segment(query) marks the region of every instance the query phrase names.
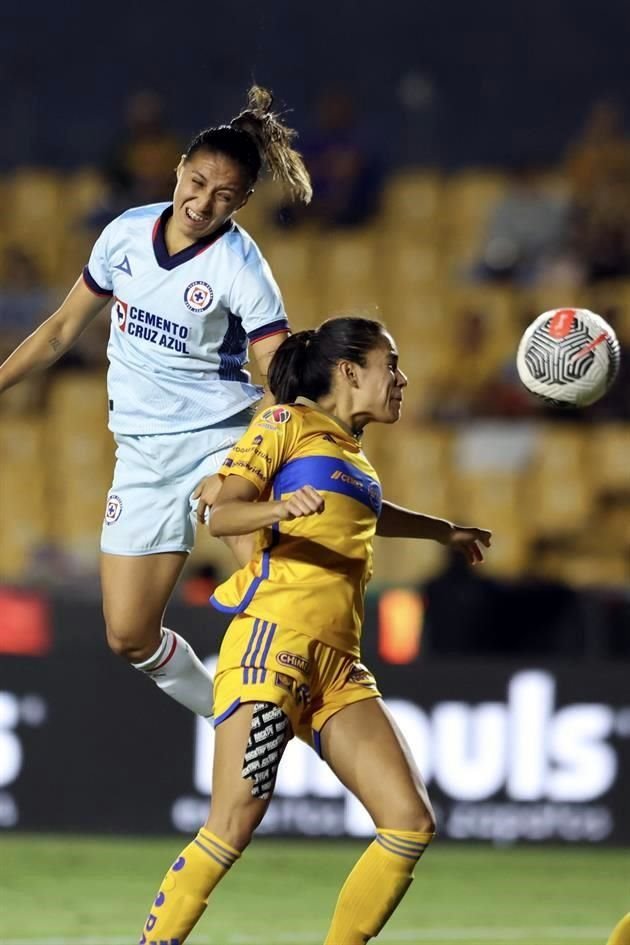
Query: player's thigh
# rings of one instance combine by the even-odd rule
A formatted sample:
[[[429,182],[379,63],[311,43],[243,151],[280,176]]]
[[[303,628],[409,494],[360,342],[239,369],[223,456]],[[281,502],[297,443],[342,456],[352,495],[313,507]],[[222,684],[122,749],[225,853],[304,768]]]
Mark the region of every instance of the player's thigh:
[[[324,758],[341,781],[366,807],[377,827],[388,829],[434,831],[434,816],[423,780],[406,742],[388,709],[379,697],[354,703],[339,711],[324,725],[321,735],[321,745]]]
[[[213,771],[211,807],[206,825],[209,830],[240,851],[248,844],[254,831],[264,816],[271,799],[271,792],[262,796],[254,796],[254,781],[244,775],[248,762],[248,751],[251,746],[254,731],[253,720],[256,709],[256,703],[243,703],[216,728]],[[289,737],[287,732],[287,739],[281,745],[275,770],[279,762]]]
[[[182,552],[166,552],[166,553],[135,556],[118,555],[101,553],[101,578],[103,601],[103,608],[108,634],[125,641],[142,643],[147,637],[159,635],[163,613],[187,559],[187,554]]]

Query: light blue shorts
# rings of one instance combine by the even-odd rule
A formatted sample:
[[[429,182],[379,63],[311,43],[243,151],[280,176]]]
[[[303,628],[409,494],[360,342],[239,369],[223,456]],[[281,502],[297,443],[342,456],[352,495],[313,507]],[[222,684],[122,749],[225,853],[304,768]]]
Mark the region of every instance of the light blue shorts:
[[[191,495],[202,478],[217,472],[230,449],[245,432],[255,411],[250,408],[218,424],[199,430],[170,434],[144,435],[116,435],[116,462],[112,486],[108,493],[101,539],[101,550],[109,554],[136,556],[175,551],[191,552],[195,541],[197,500],[192,500]]]

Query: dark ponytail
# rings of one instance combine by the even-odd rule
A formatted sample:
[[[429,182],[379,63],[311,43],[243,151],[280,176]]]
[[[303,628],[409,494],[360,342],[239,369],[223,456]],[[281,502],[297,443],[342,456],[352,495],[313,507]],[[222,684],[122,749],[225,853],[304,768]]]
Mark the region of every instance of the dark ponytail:
[[[277,114],[272,111],[273,97],[269,91],[255,84],[249,90],[247,107],[228,124],[205,129],[192,140],[185,154],[185,160],[201,149],[222,153],[240,163],[246,172],[251,186],[257,182],[263,163],[267,167],[273,178],[283,184],[291,199],[309,203],[313,194],[310,176],[301,156],[291,145],[297,133],[282,122]]]
[[[270,365],[268,375],[268,384],[276,403],[292,403],[299,395],[315,401],[331,391],[334,366],[341,360],[347,360],[364,367],[369,353],[384,341],[384,326],[378,321],[356,317],[339,317],[327,320],[316,330],[301,331],[288,337],[275,352]]]

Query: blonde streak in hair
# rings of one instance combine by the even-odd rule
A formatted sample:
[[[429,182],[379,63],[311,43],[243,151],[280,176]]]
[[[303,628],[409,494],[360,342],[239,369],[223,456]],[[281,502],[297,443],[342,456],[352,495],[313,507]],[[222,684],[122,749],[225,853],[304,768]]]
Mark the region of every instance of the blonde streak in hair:
[[[309,204],[312,198],[312,186],[310,176],[300,153],[291,147],[292,140],[297,136],[297,132],[283,123],[272,110],[273,96],[271,92],[263,87],[254,84],[248,91],[248,109],[235,120],[255,137],[267,166],[273,178],[286,186],[291,198]]]

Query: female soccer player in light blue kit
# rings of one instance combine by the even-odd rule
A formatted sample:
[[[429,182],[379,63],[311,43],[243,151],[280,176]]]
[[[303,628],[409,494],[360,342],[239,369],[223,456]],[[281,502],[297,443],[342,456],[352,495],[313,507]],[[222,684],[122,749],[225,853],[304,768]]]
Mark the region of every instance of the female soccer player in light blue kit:
[[[109,424],[118,446],[114,482],[107,498],[101,545],[103,604],[109,647],[148,675],[174,699],[204,717],[212,712],[212,684],[205,667],[182,637],[162,625],[163,614],[194,541],[195,519],[202,520],[215,488],[213,476],[245,430],[261,394],[244,370],[250,345],[263,377],[276,347],[287,337],[289,327],[278,288],[256,244],[231,218],[249,200],[263,163],[286,187],[292,199],[311,200],[310,178],[299,154],[290,146],[295,133],[271,112],[272,96],[256,85],[250,90],[248,107],[228,124],[203,131],[194,139],[179,164],[172,202],[130,209],[107,226],[95,244],[86,268],[59,309],[25,340],[0,367],[0,393],[34,371],[48,367],[67,351],[107,302],[111,305],[108,384]],[[249,542],[228,540],[241,564],[250,558]]]

